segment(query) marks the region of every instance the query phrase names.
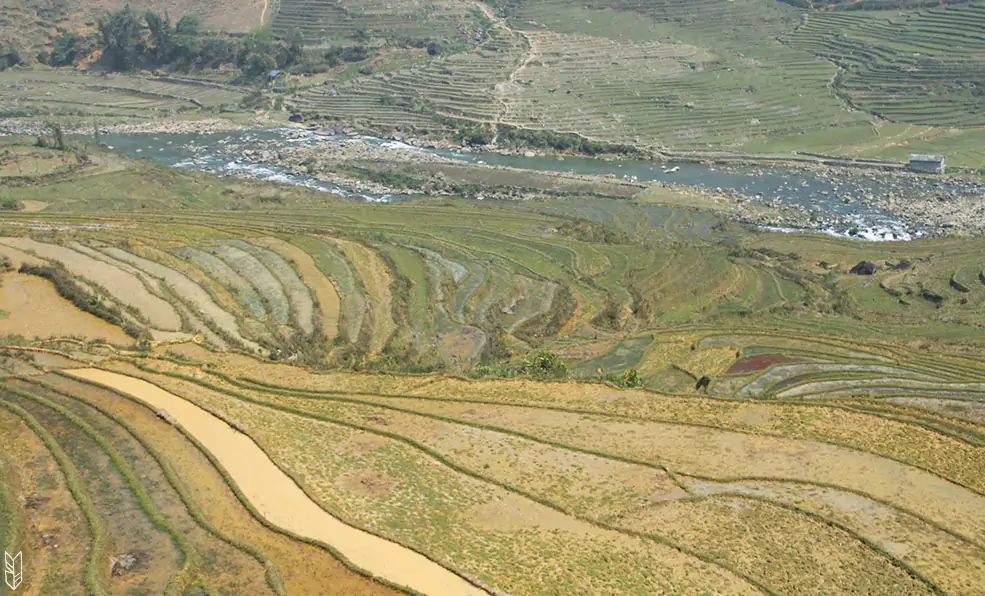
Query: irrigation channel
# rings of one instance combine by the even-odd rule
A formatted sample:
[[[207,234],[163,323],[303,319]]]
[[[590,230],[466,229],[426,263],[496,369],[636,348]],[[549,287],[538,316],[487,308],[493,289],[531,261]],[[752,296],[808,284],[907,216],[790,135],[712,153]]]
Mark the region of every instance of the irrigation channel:
[[[348,196],[356,195],[372,201],[384,202],[413,198],[405,195],[357,193],[276,163],[276,157],[266,160],[247,157],[247,153],[274,156],[278,149],[316,144],[327,139],[363,147],[369,157],[378,148],[398,149],[480,165],[499,166],[528,170],[614,176],[643,183],[656,182],[695,187],[743,195],[754,203],[800,208],[816,216],[817,229],[835,235],[870,240],[905,240],[933,234],[931,228],[921,221],[907,221],[878,207],[878,198],[886,196],[924,196],[935,193],[960,193],[975,190],[962,182],[938,177],[888,173],[871,170],[819,170],[781,166],[728,166],[693,163],[672,164],[630,159],[609,160],[570,157],[505,155],[491,152],[462,152],[453,150],[418,148],[395,141],[371,137],[323,136],[301,129],[268,129],[207,133],[158,134],[154,133],[103,135],[103,142],[124,153],[176,167],[212,172],[219,175],[241,175],[313,188]]]
[[[182,398],[143,380],[99,369],[75,369],[66,371],[71,376],[100,384],[130,396],[157,411],[164,410],[212,455],[256,511],[270,523],[297,536],[327,544],[353,565],[375,576],[428,596],[489,596],[486,592],[415,551],[346,524],[329,514],[316,503],[249,438],[215,415]]]

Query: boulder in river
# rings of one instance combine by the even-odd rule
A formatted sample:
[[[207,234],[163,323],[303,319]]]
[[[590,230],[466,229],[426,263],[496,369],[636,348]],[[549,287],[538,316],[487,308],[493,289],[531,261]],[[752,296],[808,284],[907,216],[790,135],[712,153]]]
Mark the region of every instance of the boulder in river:
[[[854,266],[850,271],[851,274],[860,275],[873,275],[879,268],[872,262],[863,260]]]

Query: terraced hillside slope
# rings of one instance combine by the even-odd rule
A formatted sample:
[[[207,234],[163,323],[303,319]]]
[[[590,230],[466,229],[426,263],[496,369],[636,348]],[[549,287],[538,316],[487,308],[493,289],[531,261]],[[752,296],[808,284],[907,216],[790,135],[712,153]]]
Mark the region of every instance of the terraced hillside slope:
[[[981,99],[978,87],[977,20],[985,5],[977,2],[906,11],[877,10],[811,11],[772,0],[718,0],[573,3],[567,0],[540,0],[514,3],[494,3],[489,13],[489,35],[471,51],[436,57],[400,69],[308,88],[288,99],[288,105],[308,115],[384,129],[459,136],[481,143],[511,145],[516,127],[549,146],[551,133],[568,132],[597,141],[659,149],[769,153],[810,150],[851,155],[902,157],[913,151],[948,152],[955,164],[980,166]],[[281,14],[301,11],[288,1],[282,4]],[[304,10],[334,5],[306,3]]]
[[[786,341],[771,335],[707,330],[686,337],[708,361],[739,348],[749,355],[732,367],[745,384],[774,387],[783,368],[820,371],[824,360],[828,387],[794,382],[771,400],[741,389],[732,398],[622,390],[605,385],[508,380],[474,381],[445,377],[312,373],[296,367],[215,354],[186,343],[151,354],[55,341],[47,350],[7,347],[2,355],[6,378],[0,384],[0,433],[4,440],[5,547],[25,550],[29,589],[118,593],[128,589],[170,593],[379,594],[409,586],[424,594],[541,594],[557,589],[597,593],[829,594],[833,593],[974,594],[985,575],[980,415],[973,413],[985,369],[968,359],[935,357],[881,346],[828,341]],[[881,369],[892,392],[852,393],[864,384],[858,376]],[[386,567],[358,553],[363,540],[377,541],[393,550]],[[322,533],[319,516],[350,529]],[[403,574],[396,563],[404,557],[422,557]],[[351,571],[331,557],[343,556]]]
[[[270,88],[261,77],[247,84],[234,59],[217,71],[202,62],[194,68],[173,64],[175,71],[99,77],[73,70],[35,66],[0,72],[0,84],[12,101],[0,106],[0,117],[57,115],[76,126],[80,119],[151,124],[165,116],[183,120],[211,119],[217,115],[240,122],[280,123],[298,112],[308,125],[349,126],[368,132],[441,140],[500,149],[602,152],[604,147],[652,151],[784,155],[806,152],[904,160],[910,153],[946,153],[950,165],[981,168],[985,110],[981,85],[983,1],[957,3],[804,2],[778,0],[600,0],[591,4],[560,0],[504,1],[444,0],[430,3],[357,0],[287,0],[233,6],[217,3],[198,8],[212,29],[242,30],[260,22],[284,40],[300,32],[306,45],[288,75]],[[33,33],[18,32],[26,41],[14,40],[29,64],[37,62],[27,48],[49,42],[53,34],[43,18]],[[28,31],[27,8],[6,19],[9,28]],[[170,9],[173,16],[187,7],[151,3],[153,9]],[[80,25],[67,18],[59,26],[70,29]]]
[[[89,159],[6,178],[7,204],[33,202],[34,212],[4,211],[0,224],[0,544],[25,556],[25,593],[50,594],[516,594],[976,594],[985,580],[985,364],[981,357],[985,295],[981,237],[868,244],[816,235],[762,232],[730,221],[724,213],[685,208],[673,188],[622,198],[569,194],[524,202],[444,198],[371,205],[312,191],[168,170],[96,150]],[[848,272],[862,258],[874,263],[872,276]]]

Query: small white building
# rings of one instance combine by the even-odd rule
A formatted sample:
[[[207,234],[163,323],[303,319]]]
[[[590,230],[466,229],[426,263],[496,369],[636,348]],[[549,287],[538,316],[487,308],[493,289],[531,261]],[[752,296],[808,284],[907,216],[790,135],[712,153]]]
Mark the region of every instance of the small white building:
[[[941,155],[932,155],[912,154],[906,169],[917,172],[934,173],[942,174],[945,170],[945,156]]]

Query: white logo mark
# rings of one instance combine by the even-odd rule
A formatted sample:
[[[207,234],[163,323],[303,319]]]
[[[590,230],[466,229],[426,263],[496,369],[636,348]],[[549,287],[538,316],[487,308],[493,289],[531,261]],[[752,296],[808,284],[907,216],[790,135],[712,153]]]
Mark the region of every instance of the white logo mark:
[[[22,553],[18,552],[15,557],[4,551],[4,579],[6,584],[12,590],[16,590],[21,585],[23,577],[23,572]]]

